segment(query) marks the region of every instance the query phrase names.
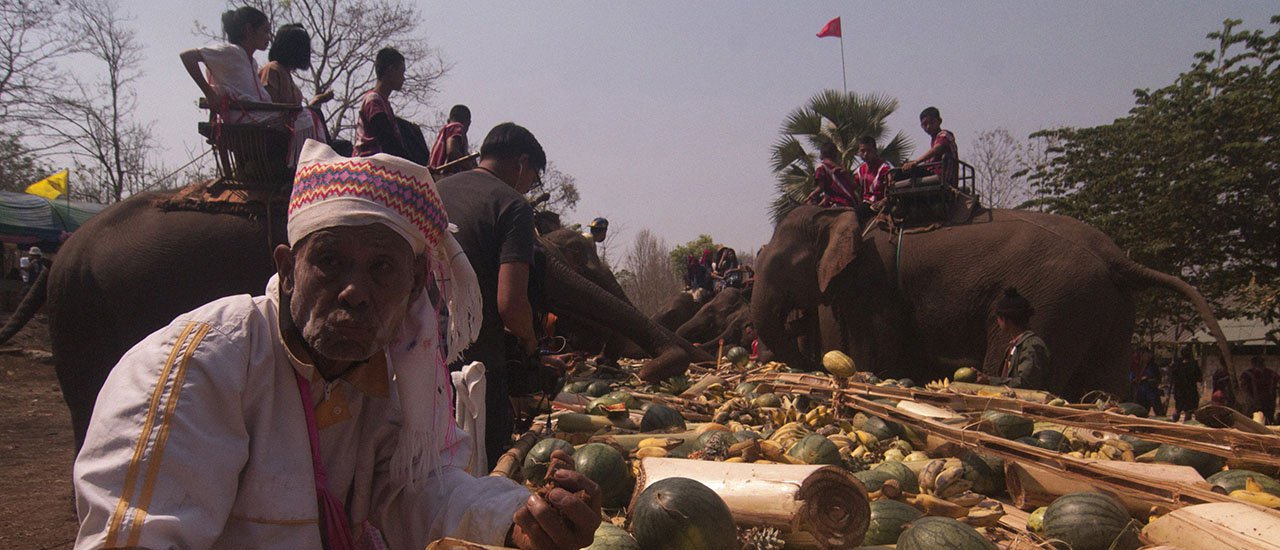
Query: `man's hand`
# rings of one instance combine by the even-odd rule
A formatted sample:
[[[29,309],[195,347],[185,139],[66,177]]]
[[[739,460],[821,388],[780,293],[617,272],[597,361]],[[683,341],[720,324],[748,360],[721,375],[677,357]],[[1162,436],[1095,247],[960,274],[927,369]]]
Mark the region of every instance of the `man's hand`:
[[[909,171],[917,165],[917,161],[911,160],[913,161],[908,161],[904,163],[900,168],[905,171]]]
[[[576,549],[588,546],[593,542],[595,530],[601,522],[601,495],[599,487],[591,480],[572,469],[572,458],[563,451],[556,451],[551,458],[555,487],[543,498],[536,494],[531,495],[526,504],[515,513],[511,540],[521,549],[532,550]]]

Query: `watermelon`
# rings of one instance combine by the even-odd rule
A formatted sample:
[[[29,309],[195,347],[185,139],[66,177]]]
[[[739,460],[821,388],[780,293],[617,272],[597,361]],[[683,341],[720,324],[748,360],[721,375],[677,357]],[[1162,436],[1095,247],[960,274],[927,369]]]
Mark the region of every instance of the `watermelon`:
[[[1222,488],[1229,495],[1232,491],[1245,489],[1245,480],[1251,476],[1262,488],[1265,492],[1280,496],[1280,482],[1269,476],[1254,471],[1241,469],[1229,469],[1215,473],[1206,479],[1211,485]]]
[[[1110,548],[1121,550],[1130,550],[1138,547],[1137,532],[1131,525],[1131,518],[1121,503],[1110,495],[1096,492],[1080,492],[1061,496],[1049,505],[1044,514],[1043,523],[1045,539],[1056,539],[1066,543],[1073,550],[1106,550]]]
[[[788,452],[790,456],[798,458],[807,464],[835,465],[840,463],[841,459],[838,447],[825,436],[818,434],[810,434],[793,445]]]
[[[522,468],[522,473],[525,480],[536,486],[544,485],[544,481],[550,462],[551,454],[557,450],[563,450],[571,456],[574,454],[574,448],[569,442],[554,438],[546,438],[536,443],[526,455]]]
[[[608,508],[618,508],[624,505],[631,486],[630,469],[621,453],[611,446],[601,443],[589,443],[577,449],[574,454],[574,465],[576,470],[599,485],[604,506]]]
[[[983,536],[970,526],[948,517],[926,516],[911,522],[907,529],[899,536],[896,550],[997,550],[996,545]]]
[[[1034,421],[1025,417],[1000,411],[987,411],[981,415],[981,427],[982,431],[1008,439],[1015,440],[1020,437],[1031,436],[1034,430]]]
[[[976,383],[978,377],[978,373],[974,368],[968,367],[961,367],[956,370],[953,375],[953,381],[957,382]]]
[[[641,548],[680,550],[736,550],[738,546],[738,532],[728,507],[714,491],[695,480],[684,478],[667,478],[654,483],[639,494],[631,508],[631,524],[634,535]]]
[[[660,403],[653,403],[647,407],[641,421],[640,428],[642,432],[647,432],[671,430],[675,429],[682,430],[686,430],[686,423],[684,417],[676,410]]]
[[[744,367],[750,360],[750,353],[744,348],[740,346],[733,346],[726,351],[725,360],[729,363],[740,368]]]
[[[908,524],[922,517],[923,513],[914,507],[895,500],[883,499],[870,502],[870,517],[868,529],[863,541],[863,546],[884,545],[896,544],[901,534],[906,528]]]
[[[1207,478],[1220,471],[1225,463],[1225,459],[1219,456],[1166,444],[1162,444],[1157,450],[1154,458],[1155,462],[1180,465],[1193,467],[1202,476]]]

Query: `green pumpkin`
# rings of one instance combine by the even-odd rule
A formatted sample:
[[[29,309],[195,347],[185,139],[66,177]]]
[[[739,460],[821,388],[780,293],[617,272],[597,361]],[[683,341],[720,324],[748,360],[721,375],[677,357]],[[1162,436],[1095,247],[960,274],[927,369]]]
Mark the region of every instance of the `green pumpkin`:
[[[966,454],[960,459],[965,468],[965,472],[963,477],[973,483],[973,491],[990,496],[996,496],[1006,491],[1006,483],[1003,463],[1003,459],[971,452]]]
[[[1038,441],[1038,446],[1052,451],[1065,452],[1070,451],[1070,443],[1061,431],[1050,429],[1046,429],[1035,432],[1032,437]]]
[[[745,366],[750,360],[750,353],[744,348],[740,346],[733,346],[726,351],[725,360],[729,363],[740,368]]]
[[[912,470],[901,462],[897,461],[885,461],[873,468],[873,470],[886,472],[899,482],[901,488],[905,491],[911,493],[919,493],[918,478],[917,474]]]
[[[615,390],[603,396],[615,399],[626,404],[627,408],[637,410],[641,409],[644,404],[631,393],[623,390]]]
[[[752,404],[757,407],[780,407],[782,404],[781,398],[775,393],[765,393],[759,395],[752,400]]]
[[[836,465],[840,463],[841,459],[838,447],[825,436],[818,434],[810,434],[792,446],[787,455],[798,458],[808,464]]]
[[[544,484],[552,453],[557,450],[563,450],[571,456],[575,453],[573,446],[566,441],[554,438],[547,438],[537,442],[526,455],[522,468],[522,474],[525,480],[536,486],[540,486]]]
[[[623,455],[613,447],[602,443],[589,443],[577,449],[574,454],[574,465],[576,470],[593,481],[600,487],[604,506],[608,508],[622,507],[631,487],[630,470]]]
[[[586,380],[577,380],[579,381],[574,381],[565,386],[565,392],[580,394],[586,391],[591,382]]]
[[[609,393],[612,389],[609,384],[610,383],[601,380],[597,380],[590,383],[585,390],[587,395],[591,397],[600,397]]]
[[[870,518],[867,531],[862,546],[885,545],[896,544],[900,536],[908,524],[922,517],[923,513],[914,507],[899,501],[886,499],[870,502]]]
[[[1280,496],[1280,482],[1269,476],[1254,471],[1241,469],[1230,469],[1217,472],[1206,479],[1211,485],[1223,488],[1228,494],[1233,491],[1245,489],[1245,483],[1247,478],[1251,477],[1262,487],[1263,491]]]
[[[714,439],[719,439],[726,449],[738,442],[732,433],[724,430],[709,430],[700,435],[694,442],[694,450],[705,450],[708,442]]]
[[[1148,408],[1136,403],[1127,402],[1118,404],[1117,406],[1123,414],[1134,416],[1141,418],[1147,418],[1149,414]]]
[[[968,367],[961,367],[956,370],[953,375],[953,381],[957,382],[974,383],[977,381],[978,373],[974,368]]]
[[[1141,439],[1131,435],[1121,435],[1120,439],[1130,444],[1133,448],[1133,452],[1135,456],[1143,455],[1157,449],[1161,444]]]
[[[1219,456],[1166,444],[1162,444],[1157,450],[1154,458],[1155,462],[1180,465],[1193,467],[1202,476],[1207,478],[1220,471],[1225,463],[1225,459]]]
[[[615,396],[609,395],[605,395],[589,401],[585,409],[588,414],[598,416],[606,416],[612,419],[622,419],[628,417],[629,413],[624,402]]]
[[[756,393],[757,383],[751,382],[742,382],[735,387],[734,392],[741,396],[747,397],[754,396]]]
[[[1126,550],[1138,547],[1137,532],[1131,526],[1131,518],[1121,503],[1111,495],[1095,492],[1080,492],[1061,496],[1049,505],[1044,514],[1043,523],[1045,539],[1056,539],[1067,543],[1072,550],[1106,550],[1110,548]]]
[[[631,528],[641,548],[676,550],[736,550],[738,546],[738,533],[729,509],[722,499],[712,490],[695,480],[684,478],[667,478],[654,483],[639,494],[631,509]]]
[[[676,410],[668,406],[658,403],[652,403],[645,411],[640,424],[640,428],[642,432],[662,431],[675,429],[682,430],[686,430],[686,423],[684,417]]]
[[[973,528],[954,519],[946,517],[926,516],[911,522],[907,529],[898,537],[897,550],[940,550],[944,549],[965,550],[997,550],[996,545],[984,537]]]
[[[875,416],[869,416],[861,429],[875,436],[878,441],[884,441],[902,434],[902,426],[896,422],[888,421]]]
[[[1000,411],[987,411],[981,415],[981,430],[1007,439],[1014,440],[1021,437],[1031,436],[1034,430],[1034,421],[1025,417]]]
[[[887,471],[881,470],[863,470],[853,474],[855,478],[862,482],[868,492],[872,492],[879,491],[887,480],[896,479],[894,475]]]
[[[627,531],[619,527],[608,521],[602,521],[600,525],[595,532],[592,544],[585,549],[587,550],[640,550],[640,545]]]
[[[1027,524],[1028,531],[1038,534],[1042,534],[1044,529],[1044,515],[1048,508],[1047,506],[1043,506],[1036,509],[1028,515]]]

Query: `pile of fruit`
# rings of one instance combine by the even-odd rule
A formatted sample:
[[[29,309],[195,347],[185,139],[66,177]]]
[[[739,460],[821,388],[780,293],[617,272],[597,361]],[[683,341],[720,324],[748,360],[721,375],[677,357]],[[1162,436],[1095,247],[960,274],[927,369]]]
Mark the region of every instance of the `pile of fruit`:
[[[774,384],[760,378],[787,370],[784,365],[726,364],[720,369],[694,369],[688,378],[680,377],[655,386],[641,384],[625,363],[621,371],[594,370],[571,380],[556,401],[558,411],[542,418],[552,432],[528,452],[520,476],[533,487],[543,483],[552,451],[563,450],[573,455],[574,466],[601,486],[605,508],[613,520],[602,524],[594,548],[774,548],[823,545],[803,538],[786,526],[734,524],[741,510],[731,510],[717,494],[695,478],[670,478],[644,485],[643,459],[670,458],[728,463],[833,466],[850,473],[864,486],[870,504],[863,545],[897,544],[899,548],[994,548],[1020,542],[1036,545],[1049,540],[1063,541],[1078,550],[1093,548],[1136,548],[1141,524],[1168,509],[1135,518],[1131,507],[1104,492],[1086,491],[1057,495],[1050,505],[1030,512],[1014,509],[1007,497],[1004,459],[932,441],[920,427],[884,419],[823,392],[796,391],[794,385]],[[1219,491],[1239,500],[1273,508],[1280,508],[1280,484],[1264,472],[1225,468],[1221,457],[1176,446],[1042,422],[1001,411],[953,411],[968,428],[1075,458],[1108,461],[1142,461],[1192,467]],[[915,387],[911,380],[880,380],[854,370],[841,354],[826,359],[830,387],[841,387],[851,379],[861,383],[904,388]],[[1104,399],[1099,408],[1134,415],[1145,412]],[[882,397],[877,402],[896,407],[899,401]],[[736,359],[745,351],[731,349],[726,355]],[[972,372],[957,372],[956,379],[969,379]],[[949,384],[944,381],[930,384],[939,390]]]

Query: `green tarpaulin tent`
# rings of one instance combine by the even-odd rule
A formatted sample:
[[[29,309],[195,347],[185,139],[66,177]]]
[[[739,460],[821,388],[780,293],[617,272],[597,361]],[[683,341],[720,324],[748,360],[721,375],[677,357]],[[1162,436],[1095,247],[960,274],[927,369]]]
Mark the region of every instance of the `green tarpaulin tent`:
[[[58,244],[90,218],[105,209],[107,205],[61,199],[52,201],[43,197],[32,194],[0,191],[0,241],[21,244],[47,243]]]

